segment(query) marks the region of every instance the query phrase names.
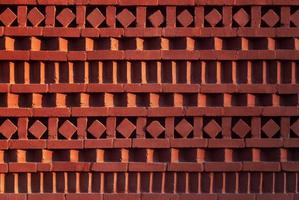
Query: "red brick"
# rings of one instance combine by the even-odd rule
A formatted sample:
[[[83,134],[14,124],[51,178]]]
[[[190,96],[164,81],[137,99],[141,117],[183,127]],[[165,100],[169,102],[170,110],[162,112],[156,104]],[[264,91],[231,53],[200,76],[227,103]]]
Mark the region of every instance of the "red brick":
[[[142,193],[141,196],[143,200],[150,200],[154,199],[165,200],[179,200],[179,194],[171,194],[163,193],[165,194],[157,193]],[[217,200],[215,199],[217,198],[213,199],[213,200]],[[215,197],[217,197],[216,195]],[[209,198],[208,200],[210,200]]]
[[[257,194],[256,197],[257,200],[268,200],[275,199],[288,200],[292,200],[294,198],[293,195],[294,194]]]
[[[53,107],[55,108],[34,108],[32,109],[33,113],[33,116],[40,117],[49,117],[47,116],[56,117],[66,117],[70,116],[71,113],[69,108],[59,108]]]
[[[128,171],[146,172],[155,172],[157,171],[162,172],[166,171],[166,164],[164,163],[147,163],[135,162],[137,163],[130,162],[128,165]]]
[[[250,138],[246,138],[246,147],[255,148],[253,147],[264,148],[278,148],[283,146],[283,139],[281,138],[270,138],[264,139]]]
[[[10,87],[11,92],[14,93],[46,93],[48,89],[48,85],[46,84],[12,84]]]
[[[126,172],[128,169],[128,164],[126,163],[112,163],[107,162],[103,163],[92,163],[91,168],[92,171],[107,172]]]
[[[93,139],[89,139],[84,141],[84,148],[112,148],[113,146],[113,139],[99,139],[97,140]]]
[[[61,200],[65,200],[65,195],[63,194],[28,194],[27,199],[30,200],[41,200],[39,199],[48,200],[54,200],[52,199]]]
[[[83,141],[81,140],[48,140],[47,143],[47,148],[52,149],[82,149],[83,147]]]
[[[9,140],[9,148],[12,149],[41,149],[46,148],[46,141],[44,140]]]
[[[27,195],[25,194],[12,194],[6,193],[4,194],[0,194],[0,199],[7,200],[25,200],[27,199]],[[0,3],[1,5],[1,1]]]
[[[141,139],[133,139],[132,142],[132,147],[135,148],[169,148],[170,146],[169,140],[167,139],[153,139],[149,138],[143,139],[139,138]]]
[[[66,194],[66,200],[80,200],[84,199],[95,200],[102,200],[103,198],[103,194]]]
[[[52,171],[64,171],[62,172],[74,171],[78,172],[85,171],[90,171],[90,163],[82,162],[53,162],[52,165]]]
[[[266,172],[273,171],[271,172],[280,171],[280,163],[278,162],[244,162],[243,165],[243,171],[264,171]]]
[[[10,163],[9,162],[8,167],[9,172],[36,172],[37,170],[37,165],[34,163]]]
[[[204,170],[203,164],[201,163],[169,163],[167,166],[167,171],[171,171],[186,172],[199,172]]]
[[[135,200],[139,200],[141,199],[141,195],[139,194],[134,194],[130,193],[132,194],[104,194],[103,199],[106,200],[111,200],[126,199]]]
[[[175,148],[183,148],[187,147],[190,148],[207,147],[208,145],[208,141],[207,139],[191,138],[193,139],[185,138],[177,138],[175,139],[171,138],[170,141],[170,147]]]
[[[204,171],[213,172],[217,172],[221,171],[222,172],[226,172],[241,171],[242,169],[242,163],[238,162],[206,162],[204,164]]]
[[[218,197],[219,200],[255,200],[255,195],[253,194],[219,194]]]

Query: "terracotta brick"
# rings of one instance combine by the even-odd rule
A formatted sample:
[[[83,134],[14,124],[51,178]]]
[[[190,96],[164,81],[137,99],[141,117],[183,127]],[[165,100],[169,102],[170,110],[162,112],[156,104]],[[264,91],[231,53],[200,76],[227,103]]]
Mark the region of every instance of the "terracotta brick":
[[[297,199],[299,127],[298,110],[298,81],[299,17],[298,2],[294,0],[153,0],[146,1],[134,0],[2,0],[0,12],[0,171],[0,199],[106,199],[214,199]]]
[[[54,198],[55,199],[59,200],[63,200],[65,199],[65,195],[63,194],[28,194],[28,195],[27,199],[30,200],[37,200],[41,198],[46,199],[44,200],[49,200]]]

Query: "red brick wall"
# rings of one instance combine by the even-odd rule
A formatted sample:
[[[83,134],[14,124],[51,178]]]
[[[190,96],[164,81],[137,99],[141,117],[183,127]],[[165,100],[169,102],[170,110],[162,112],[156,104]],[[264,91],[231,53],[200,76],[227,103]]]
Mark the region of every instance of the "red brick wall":
[[[299,127],[298,111],[299,73],[299,0],[77,0],[0,0],[0,199],[36,200],[45,199],[71,200],[84,199],[176,200],[181,199],[245,200],[280,199],[294,200],[299,198]]]

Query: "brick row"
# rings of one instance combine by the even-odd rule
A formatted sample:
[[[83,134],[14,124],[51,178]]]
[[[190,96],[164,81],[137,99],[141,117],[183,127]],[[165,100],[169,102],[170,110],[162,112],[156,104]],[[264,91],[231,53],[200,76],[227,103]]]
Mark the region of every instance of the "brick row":
[[[294,155],[291,153],[293,152],[292,148],[296,149],[299,145],[299,141],[298,138],[279,139],[271,139],[267,138],[253,139],[249,138],[244,140],[245,139],[207,139],[209,138],[201,139],[197,138],[193,139],[184,139],[180,138],[166,139],[156,139],[148,138],[140,139],[136,138],[130,139],[114,138],[101,138],[99,139],[87,137],[90,139],[82,139],[62,140],[48,139],[50,140],[42,139],[28,139],[19,140],[13,139],[0,141],[1,146],[0,150],[5,150],[9,149],[13,150],[20,149],[48,149],[52,150],[59,149],[66,149],[64,150],[73,149],[94,149],[98,148],[102,149],[119,148],[141,148],[156,149],[179,148],[225,148],[232,149],[235,151],[241,151],[240,148],[266,148],[264,149],[273,148],[283,148],[290,148],[290,155]],[[244,152],[250,152],[248,149]],[[291,161],[294,158],[290,157]],[[154,145],[153,142],[157,142]],[[296,153],[296,150],[293,151]]]
[[[111,28],[59,28],[61,27],[53,28],[29,27],[0,27],[0,36],[17,37],[46,37],[51,37],[74,38],[84,37],[91,38],[96,38],[100,37],[107,38],[111,37],[115,38],[126,37],[139,37],[143,38],[162,37],[231,37],[251,37],[249,38],[268,37],[272,38],[279,37],[298,37],[299,33],[298,28],[274,28],[270,29],[266,28],[260,28],[258,29],[246,27],[240,28],[194,28],[184,28],[180,27],[176,28]]]
[[[118,117],[84,117],[72,118],[60,117],[62,118],[52,117],[55,114],[44,113],[50,118],[28,118],[24,117],[14,118],[1,118],[0,132],[3,139],[64,139],[68,140],[75,139],[85,139],[118,138],[123,139],[136,138],[145,139],[145,143],[150,139],[173,139],[171,138],[193,139],[195,144],[201,140],[196,141],[197,138],[218,139],[219,143],[217,145],[217,140],[209,142],[210,145],[221,146],[221,140],[225,141],[228,146],[238,146],[244,144],[244,141],[238,141],[238,139],[246,139],[246,145],[254,148],[254,145],[277,146],[282,146],[282,141],[278,138],[298,138],[299,132],[298,127],[299,121],[296,114],[293,118],[288,116],[283,117],[271,116],[255,117],[257,116],[249,117],[240,116],[234,117],[220,117],[217,113],[213,116],[206,116],[184,117],[179,113],[174,117],[166,116],[168,117],[135,117],[129,116],[123,117],[119,114]],[[129,139],[126,143],[132,144]],[[234,142],[229,139],[237,139]],[[170,141],[164,140],[166,144]],[[122,112],[128,112],[126,109]]]
[[[222,7],[213,5],[205,6],[190,6],[189,4],[181,5],[175,0],[174,4],[178,3],[177,5],[158,5],[164,7],[152,7],[139,5],[132,2],[130,6],[125,6],[123,3],[116,6],[99,5],[95,6],[91,5],[80,5],[74,6],[74,4],[62,6],[56,10],[54,6],[50,6],[38,5],[38,7],[33,7],[21,5],[15,6],[4,6],[1,16],[0,21],[3,26],[22,26],[37,27],[41,26],[60,27],[91,27],[95,28],[100,27],[121,27],[125,28],[130,27],[218,27],[267,27],[271,28],[276,27],[299,27],[298,16],[299,12],[297,7],[285,6],[278,9],[272,9],[271,4],[264,6],[256,6],[252,5],[248,6],[236,5],[230,6],[222,5]]]
[[[123,193],[125,194],[100,194],[94,193],[84,194],[63,194],[29,194],[28,195],[24,194],[1,194],[0,197],[4,199],[32,200],[37,200],[42,198],[45,199],[69,200],[76,200],[86,198],[93,200],[114,200],[120,198],[130,199],[135,200],[148,200],[153,198],[158,199],[170,199],[174,200],[187,199],[200,199],[202,198],[210,200],[219,200],[238,199],[251,200],[274,199],[278,198],[285,200],[295,200],[299,197],[295,194],[279,194],[281,193],[273,194],[238,194],[234,195],[230,194],[218,194],[220,195],[214,194],[159,194],[143,193],[138,195]]]
[[[231,174],[227,173],[164,173],[157,172],[151,173],[91,173],[66,173],[58,172],[53,174],[47,173],[17,173],[1,174],[1,178],[7,182],[11,181],[10,185],[4,191],[12,194],[5,195],[21,195],[29,191],[28,196],[32,195],[41,198],[45,195],[52,197],[59,196],[69,196],[88,197],[93,195],[98,196],[113,196],[117,199],[120,197],[127,197],[131,199],[135,197],[148,196],[148,199],[152,198],[163,197],[162,199],[178,198],[179,196],[192,199],[203,198],[205,199],[214,195],[215,200],[217,196],[221,199],[230,199],[234,196],[233,192],[237,191],[236,198],[254,199],[259,196],[259,199],[274,199],[272,198],[292,199],[298,195],[293,193],[298,189],[288,185],[287,181],[294,184],[298,183],[298,173],[276,173],[272,174],[264,173],[235,173]],[[114,180],[114,177],[118,177],[126,186],[126,188]],[[276,186],[280,184],[285,186],[285,191],[289,192],[288,194]],[[18,186],[14,189],[11,185],[15,183]],[[29,183],[33,180],[36,185]],[[172,179],[175,179],[175,184],[172,183]],[[216,189],[208,188],[217,186]],[[6,194],[1,193],[1,198]]]

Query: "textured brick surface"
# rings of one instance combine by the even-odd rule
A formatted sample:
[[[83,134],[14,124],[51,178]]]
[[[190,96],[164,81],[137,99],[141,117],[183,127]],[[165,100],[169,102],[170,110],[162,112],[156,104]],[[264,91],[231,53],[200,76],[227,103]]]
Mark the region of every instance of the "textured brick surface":
[[[68,200],[86,199],[109,200],[123,199],[138,200],[175,200],[184,199],[239,200],[280,199],[292,200],[299,199],[299,97],[299,0],[80,0],[0,0],[0,199],[15,200],[55,199]]]

